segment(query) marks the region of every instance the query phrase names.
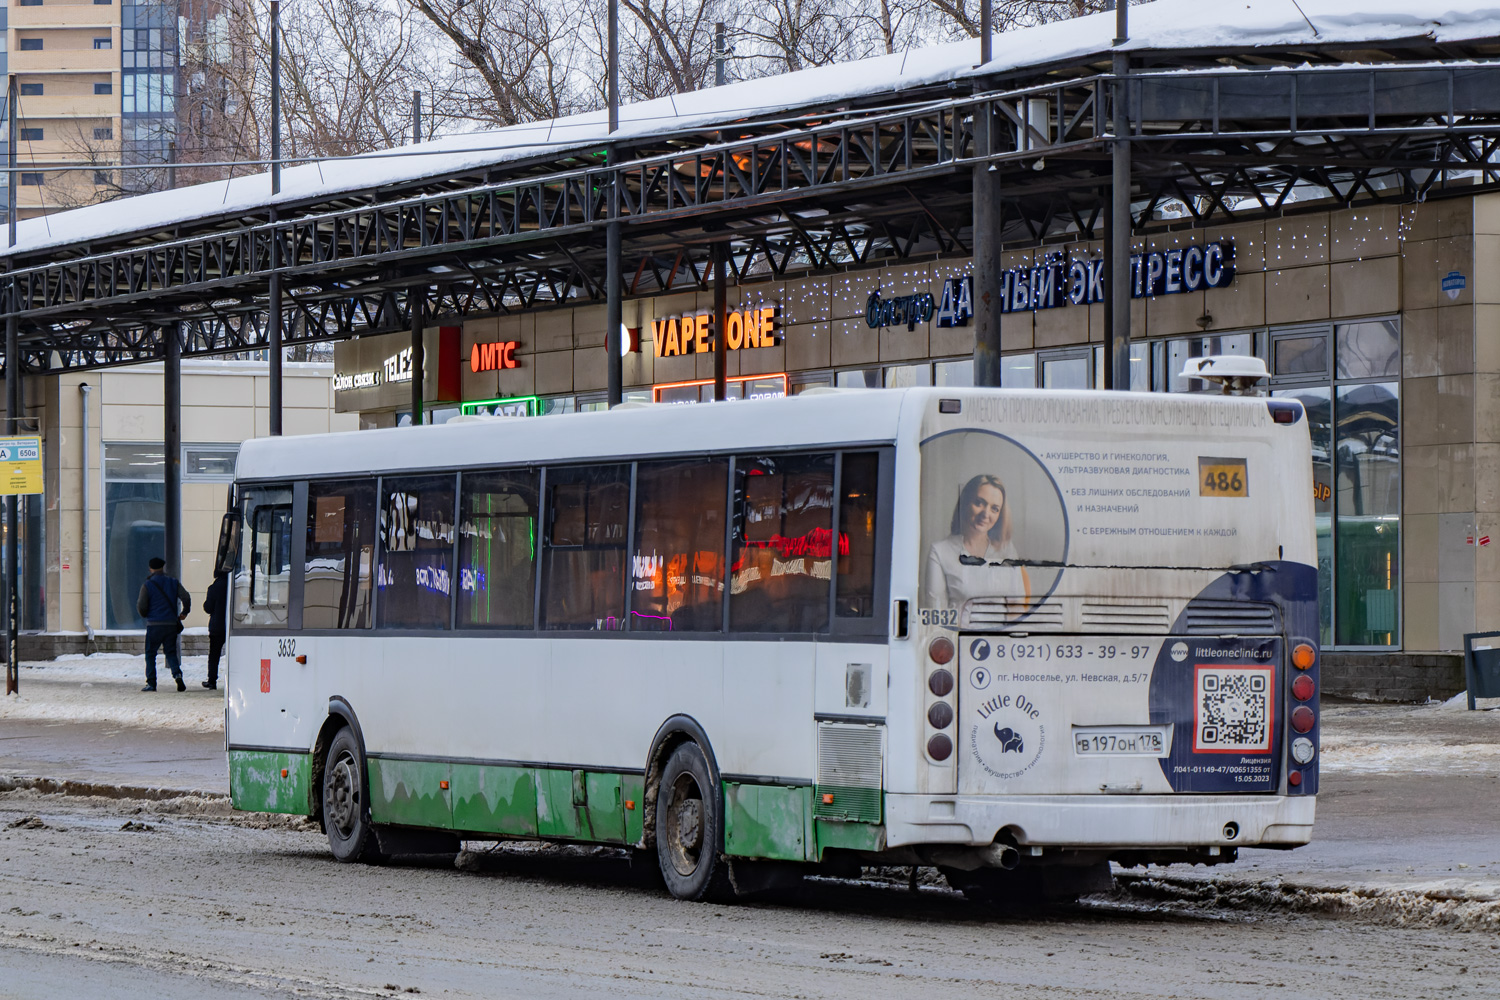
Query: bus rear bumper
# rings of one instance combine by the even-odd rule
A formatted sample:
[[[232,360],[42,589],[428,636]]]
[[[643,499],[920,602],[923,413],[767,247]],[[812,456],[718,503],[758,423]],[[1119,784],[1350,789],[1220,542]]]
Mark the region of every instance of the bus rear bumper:
[[[1316,801],[1314,796],[1247,795],[1228,796],[1162,795],[962,796],[888,793],[885,800],[888,846],[941,843],[948,844],[988,845],[1003,831],[1009,831],[1018,845],[1078,848],[1140,848],[1222,846],[1298,846],[1310,842]]]

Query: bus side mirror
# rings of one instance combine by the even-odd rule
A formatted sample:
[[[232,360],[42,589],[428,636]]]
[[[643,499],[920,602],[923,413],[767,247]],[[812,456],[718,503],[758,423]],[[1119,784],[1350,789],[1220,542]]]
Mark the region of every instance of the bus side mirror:
[[[216,552],[214,568],[215,574],[233,572],[238,560],[240,525],[240,519],[237,511],[230,510],[223,515]]]

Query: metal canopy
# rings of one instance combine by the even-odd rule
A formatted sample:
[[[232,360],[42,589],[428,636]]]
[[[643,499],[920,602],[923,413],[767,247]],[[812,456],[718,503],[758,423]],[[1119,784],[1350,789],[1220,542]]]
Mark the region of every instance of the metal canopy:
[[[269,277],[282,276],[284,344],[410,329],[409,298],[420,288],[430,323],[604,300],[605,230],[613,203],[624,226],[624,286],[629,296],[709,287],[711,245],[729,240],[731,277],[739,282],[912,258],[970,254],[972,165],[987,161],[1003,175],[1005,241],[1024,245],[1095,237],[1109,193],[1107,127],[1118,81],[1082,65],[1049,68],[1047,81],[995,81],[979,95],[925,92],[892,109],[824,109],[793,121],[737,122],[714,131],[671,133],[619,150],[609,166],[603,149],[511,168],[505,177],[451,177],[412,183],[410,192],[371,191],[305,207],[278,220],[212,219],[189,231],[140,235],[13,258],[5,283],[20,322],[23,371],[43,374],[160,359],[173,331],[185,357],[264,349]],[[1500,187],[1500,63],[1475,58],[1500,54],[1500,44],[1442,53],[1421,40],[1398,52],[1254,52],[1266,67],[1225,66],[1223,53],[1158,53],[1125,83],[1133,149],[1135,228],[1215,224],[1358,202],[1404,202]],[[977,148],[975,123],[988,116],[990,144]]]

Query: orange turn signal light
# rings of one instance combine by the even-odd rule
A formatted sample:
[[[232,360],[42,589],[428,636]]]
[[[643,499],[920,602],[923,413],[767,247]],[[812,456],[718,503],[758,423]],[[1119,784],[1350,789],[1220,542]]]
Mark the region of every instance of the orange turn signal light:
[[[834,801],[834,797],[833,793],[822,793],[822,802],[826,805],[831,805]]]
[[[635,800],[625,800],[625,806],[626,810],[634,810],[636,806]]]
[[[440,780],[440,788],[443,790],[449,790],[449,781],[445,780]]]
[[[1316,658],[1316,653],[1313,647],[1306,643],[1301,643],[1294,647],[1292,654],[1292,662],[1297,669],[1306,670],[1312,667]]]
[[[281,771],[281,777],[287,778],[289,773],[288,769],[283,768]]]

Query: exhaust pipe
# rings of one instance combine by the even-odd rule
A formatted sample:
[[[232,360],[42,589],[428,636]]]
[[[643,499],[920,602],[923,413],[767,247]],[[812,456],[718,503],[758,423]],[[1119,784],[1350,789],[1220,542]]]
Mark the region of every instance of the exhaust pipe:
[[[995,843],[979,850],[979,855],[987,867],[996,867],[1006,870],[1014,870],[1020,863],[1020,853],[1014,845],[1001,843]]]

